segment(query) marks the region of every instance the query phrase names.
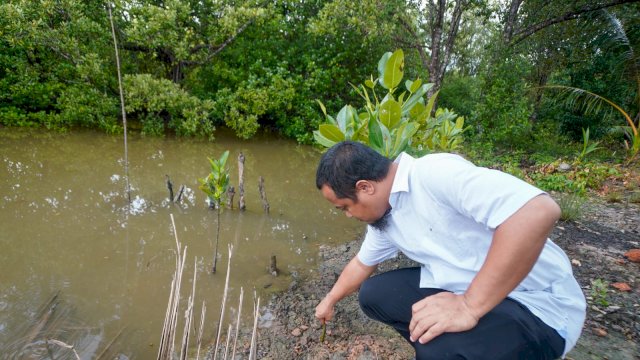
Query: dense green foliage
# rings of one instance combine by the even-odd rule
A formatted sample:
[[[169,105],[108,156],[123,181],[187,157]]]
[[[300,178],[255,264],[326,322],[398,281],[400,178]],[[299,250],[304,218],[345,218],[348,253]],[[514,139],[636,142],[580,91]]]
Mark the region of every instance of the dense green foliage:
[[[214,137],[216,127],[230,127],[240,138],[250,138],[261,128],[268,128],[303,143],[313,143],[313,131],[327,120],[316,100],[321,100],[328,114],[338,114],[345,104],[362,104],[364,92],[374,89],[356,86],[377,73],[376,62],[384,52],[404,49],[404,77],[434,84],[423,97],[428,100],[438,93],[430,118],[442,127],[411,139],[412,146],[445,151],[462,146],[465,152],[481,156],[507,152],[527,162],[574,156],[583,150],[583,131],[589,128],[591,141],[599,144],[587,156],[622,161],[640,141],[634,135],[640,116],[639,72],[640,6],[636,1],[616,5],[614,0],[579,0],[567,3],[538,0],[473,1],[451,0],[440,2],[363,0],[257,1],[170,0],[166,1],[6,0],[0,6],[0,126],[43,126],[57,131],[78,127],[96,128],[109,133],[122,133],[114,52],[107,6],[112,6],[121,62],[128,120],[145,134]],[[611,101],[625,111],[631,124],[618,111],[568,100],[565,93],[548,88],[552,85],[581,89]],[[442,132],[457,121],[452,112],[464,117],[466,143],[448,141]],[[367,108],[354,108],[355,114]]]

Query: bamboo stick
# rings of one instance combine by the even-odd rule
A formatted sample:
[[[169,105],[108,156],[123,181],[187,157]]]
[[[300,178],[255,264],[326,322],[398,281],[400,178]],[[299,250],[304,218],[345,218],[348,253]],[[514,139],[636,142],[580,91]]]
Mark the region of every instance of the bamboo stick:
[[[124,138],[124,162],[125,178],[125,182],[127,197],[129,204],[131,204],[131,196],[129,179],[128,158],[127,124],[125,105],[123,91],[121,71],[118,46],[117,41],[111,8],[111,3],[108,3],[108,9],[110,22],[115,51],[116,62],[121,108],[122,116],[123,120]]]
[[[99,360],[103,357],[113,344],[120,336],[123,332],[125,328],[126,327],[122,327],[113,339],[107,344],[103,350],[95,359],[95,360]]]
[[[44,305],[39,312],[39,319],[29,333],[26,338],[25,347],[32,343],[49,321],[53,315],[59,303],[58,298],[60,291],[58,290]]]
[[[220,336],[222,331],[223,321],[226,304],[230,274],[231,256],[232,258],[233,245],[228,244],[228,262],[227,271],[223,296],[220,313],[218,330],[217,332],[215,350],[213,359],[216,360],[218,352]]]
[[[188,300],[187,310],[185,312],[185,321],[183,333],[182,345],[180,355],[180,360],[187,359],[188,350],[188,346],[190,335],[191,325],[193,321],[193,310],[195,297],[197,274],[197,258],[194,258],[194,273],[192,291],[190,296]]]
[[[175,350],[175,336],[177,324],[177,316],[180,299],[180,292],[182,276],[184,268],[184,260],[186,257],[187,247],[185,246],[181,256],[181,246],[178,237],[173,214],[170,214],[174,234],[176,242],[176,269],[173,277],[169,300],[159,348],[158,356],[158,360],[172,359],[172,355]]]
[[[70,345],[58,340],[52,339],[48,339],[44,341],[47,345],[47,349],[49,350],[48,345],[50,343],[67,349],[71,349],[75,356],[77,360],[81,360],[81,359],[78,354],[74,347],[75,346]],[[54,358],[53,357],[52,354],[50,352],[50,357]]]
[[[229,324],[227,333],[227,337],[226,342],[224,356],[223,360],[227,360],[229,347],[230,343],[231,333],[232,328],[232,324]]]
[[[232,360],[235,359],[236,350],[237,342],[239,335],[240,324],[241,316],[243,301],[243,293],[244,295],[243,287],[241,287],[240,290],[239,302],[238,309],[238,313],[236,323],[236,331],[234,339],[233,349],[232,356]]]
[[[243,154],[241,152],[238,157],[238,161],[239,181],[238,187],[239,197],[239,207],[240,211],[244,211],[246,207],[245,208],[244,191],[244,162],[245,158]]]
[[[255,360],[257,356],[257,327],[259,315],[260,298],[258,296],[257,301],[256,305],[255,303],[254,316],[254,321],[252,335],[251,340],[249,360]],[[254,300],[256,296],[256,291],[254,289]]]
[[[202,305],[200,322],[197,339],[197,351],[196,360],[199,360],[200,353],[201,349],[203,332],[205,316],[206,312],[206,305],[204,300],[202,304]]]

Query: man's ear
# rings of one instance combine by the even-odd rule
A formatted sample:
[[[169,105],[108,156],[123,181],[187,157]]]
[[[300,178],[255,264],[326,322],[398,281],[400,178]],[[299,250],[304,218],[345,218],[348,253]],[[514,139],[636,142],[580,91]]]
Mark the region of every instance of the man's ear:
[[[368,180],[360,180],[356,182],[356,192],[363,192],[366,194],[370,195],[374,193],[375,192],[375,188],[372,182]]]

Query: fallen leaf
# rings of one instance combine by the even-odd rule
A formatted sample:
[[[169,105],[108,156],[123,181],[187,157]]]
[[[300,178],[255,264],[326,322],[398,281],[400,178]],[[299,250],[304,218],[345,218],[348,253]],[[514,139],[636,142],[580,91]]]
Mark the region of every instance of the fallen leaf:
[[[631,288],[629,284],[622,282],[615,282],[617,283],[612,283],[611,286],[619,290],[620,291],[631,291]]]
[[[640,249],[632,249],[628,251],[623,255],[628,259],[628,260],[633,262],[640,263]]]
[[[581,262],[580,261],[576,259],[572,259],[571,262],[572,265],[580,267],[581,266]]]
[[[602,337],[604,337],[608,335],[607,331],[604,329],[595,327],[592,329],[595,335]]]

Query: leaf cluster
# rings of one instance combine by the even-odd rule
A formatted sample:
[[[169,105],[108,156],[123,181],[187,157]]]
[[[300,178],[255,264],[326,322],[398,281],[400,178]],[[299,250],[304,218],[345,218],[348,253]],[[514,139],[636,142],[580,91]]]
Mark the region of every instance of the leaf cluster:
[[[200,184],[199,189],[203,191],[209,198],[211,207],[221,208],[223,204],[222,200],[226,194],[230,180],[229,170],[226,165],[229,154],[228,149],[217,159],[208,158],[211,167],[210,172],[205,178],[199,178],[198,180]]]
[[[404,81],[404,89],[399,88],[404,76],[404,52],[399,48],[394,53],[386,52],[378,62],[378,77],[374,80],[372,76],[359,86],[352,86],[356,92],[365,102],[363,109],[360,113],[350,105],[345,105],[335,117],[328,115],[325,107],[322,102],[318,101],[327,121],[314,132],[316,142],[327,148],[341,141],[350,140],[362,142],[386,157],[395,158],[402,152],[407,150],[413,143],[422,145],[431,150],[437,149],[452,150],[461,144],[464,121],[460,116],[453,123],[451,118],[457,118],[456,114],[447,110],[438,111],[435,121],[431,116],[437,93],[425,101],[425,96],[434,84],[423,84],[421,79]],[[387,91],[381,99],[376,91],[377,84]]]

